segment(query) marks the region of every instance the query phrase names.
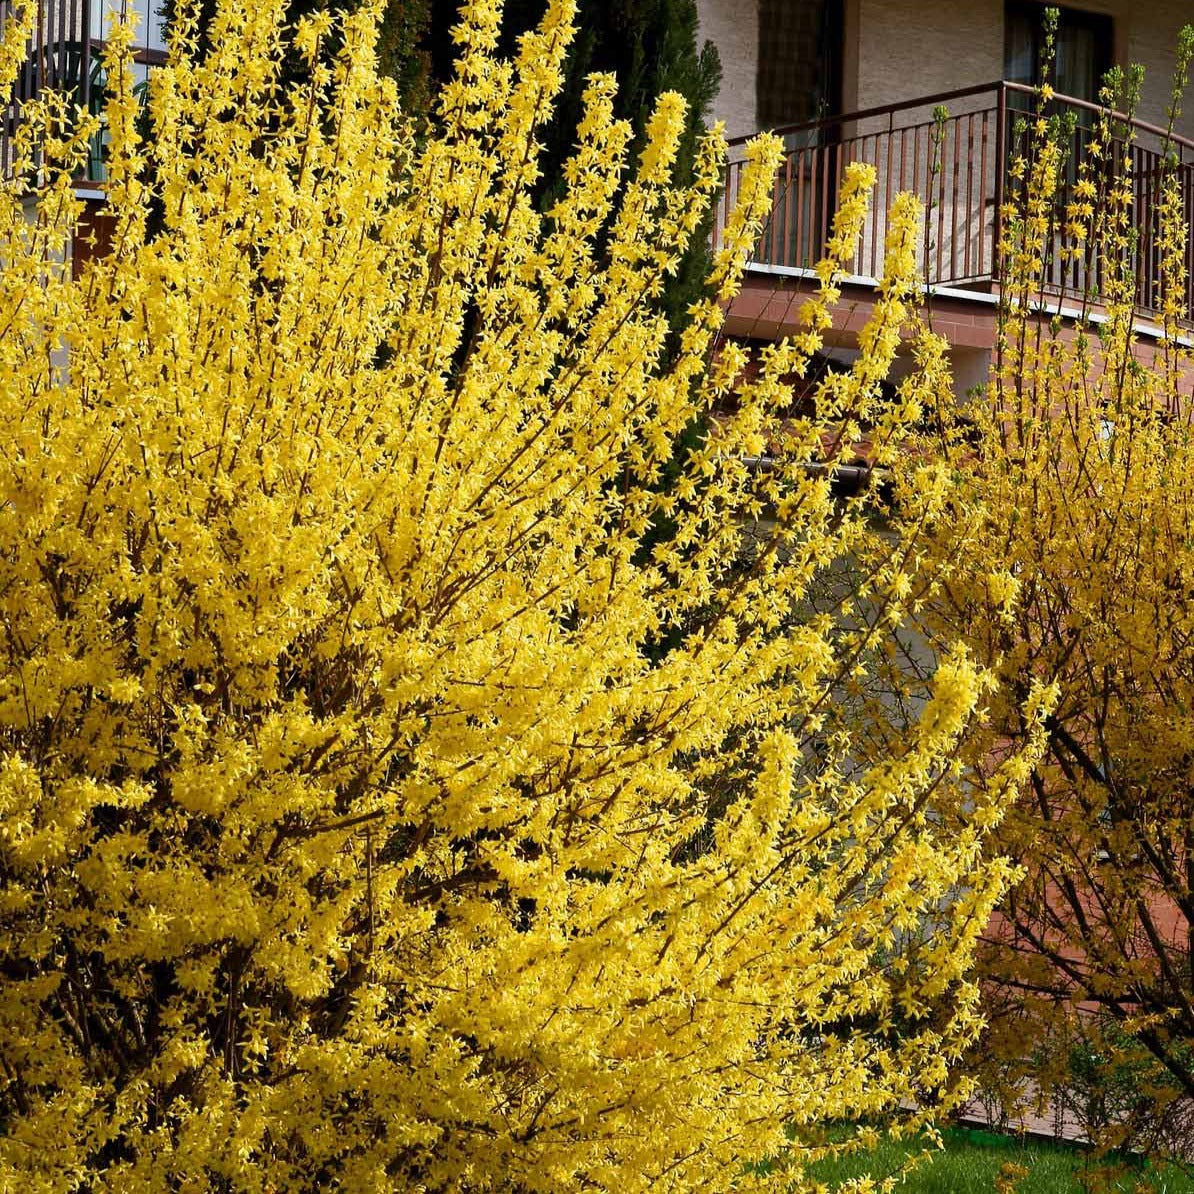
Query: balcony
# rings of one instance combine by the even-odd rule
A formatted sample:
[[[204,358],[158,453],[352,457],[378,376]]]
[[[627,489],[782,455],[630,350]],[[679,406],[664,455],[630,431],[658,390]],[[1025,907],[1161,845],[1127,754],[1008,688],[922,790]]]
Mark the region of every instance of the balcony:
[[[877,182],[859,248],[851,266],[852,281],[864,285],[882,275],[887,208],[898,191],[917,193],[926,211],[919,263],[926,285],[953,298],[997,294],[1002,276],[998,248],[1010,161],[1029,150],[1028,116],[1036,103],[1033,88],[1009,82],[997,82],[776,129],[787,147],[776,183],[773,211],[751,261],[751,273],[803,278],[823,253],[844,169],[854,161],[876,166]],[[1134,240],[1130,265],[1135,270],[1138,308],[1145,318],[1156,314],[1161,304],[1158,203],[1167,148],[1174,159],[1187,223],[1194,222],[1194,142],[1166,134],[1164,129],[1117,114],[1110,163],[1125,167],[1132,181]],[[1098,296],[1101,266],[1088,250],[1085,260],[1063,264],[1053,253],[1044,278],[1044,296],[1077,307],[1085,294]],[[1101,113],[1097,105],[1059,95],[1050,102],[1049,112],[1073,112],[1074,128],[1068,148],[1072,161],[1080,157]],[[729,212],[743,170],[743,138],[732,142],[725,197],[717,215],[716,239]],[[1194,310],[1194,242],[1186,237],[1186,310]],[[1070,199],[1072,168],[1058,195],[1059,213]]]

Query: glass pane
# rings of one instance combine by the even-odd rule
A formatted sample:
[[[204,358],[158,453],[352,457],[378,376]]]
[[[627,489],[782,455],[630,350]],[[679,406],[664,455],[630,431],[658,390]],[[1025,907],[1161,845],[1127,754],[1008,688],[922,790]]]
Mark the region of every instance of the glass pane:
[[[1094,29],[1064,23],[1059,31],[1056,62],[1056,88],[1060,93],[1093,102],[1097,95],[1099,63],[1103,59]]]
[[[137,15],[135,45],[157,51],[165,51],[165,19],[162,9],[164,0],[128,0],[128,8]],[[91,6],[90,36],[93,40],[106,41],[113,23],[122,9],[120,2],[114,5],[106,0],[101,0]]]
[[[1030,16],[1022,11],[1008,11],[1006,33],[1004,78],[1009,81],[1027,84],[1034,83],[1037,72],[1037,53],[1038,29],[1033,25]]]
[[[804,122],[831,114],[836,105],[835,87],[836,73],[834,58],[840,53],[840,37],[827,36],[837,8],[837,0],[761,0],[759,7],[759,48],[757,86],[758,121],[765,127]]]

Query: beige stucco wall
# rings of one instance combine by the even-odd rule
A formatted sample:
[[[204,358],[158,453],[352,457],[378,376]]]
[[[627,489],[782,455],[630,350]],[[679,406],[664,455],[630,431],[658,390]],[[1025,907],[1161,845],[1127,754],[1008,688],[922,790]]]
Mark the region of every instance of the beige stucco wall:
[[[758,43],[758,13],[757,0],[697,0],[700,39],[711,41],[717,46],[722,66],[722,80],[720,93],[714,106],[713,117],[725,122],[727,137],[744,136],[757,131],[756,108],[756,86]]]
[[[865,108],[999,79],[1003,70],[1003,0],[953,0],[947,5],[921,0],[846,0],[856,11],[857,43],[846,47],[847,57],[856,59],[857,95],[846,97],[847,106]],[[1073,7],[1110,15],[1114,23],[1114,57],[1121,63],[1138,63],[1146,67],[1145,86],[1139,117],[1148,122],[1162,124],[1170,90],[1178,33],[1183,23],[1194,22],[1194,5],[1188,0],[1082,0]],[[1194,138],[1194,98],[1191,94],[1179,132]]]
[[[950,4],[928,3],[924,0],[849,0],[856,7],[857,46],[846,48],[856,56],[857,95],[845,99],[862,109],[998,80],[1003,68],[1003,0],[951,0]]]
[[[1165,124],[1164,112],[1169,100],[1178,34],[1183,24],[1194,23],[1194,4],[1187,0],[1153,0],[1149,4],[1123,5],[1108,10],[1118,16],[1117,8],[1125,9],[1129,14],[1117,21],[1119,52],[1127,62],[1139,62],[1147,68],[1140,114],[1142,119],[1159,124]],[[1186,92],[1183,116],[1178,131],[1187,138],[1194,139],[1194,87]]]

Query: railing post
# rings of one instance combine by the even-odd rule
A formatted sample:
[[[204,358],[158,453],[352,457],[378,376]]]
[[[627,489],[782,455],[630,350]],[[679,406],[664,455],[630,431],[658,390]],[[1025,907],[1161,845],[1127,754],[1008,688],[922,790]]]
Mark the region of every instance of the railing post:
[[[90,16],[91,0],[79,0],[79,33],[81,45],[80,49],[79,68],[80,73],[79,102],[84,111],[91,112],[91,97],[90,93],[91,73],[90,51],[91,47],[91,23]]]
[[[1007,88],[1002,80],[997,86],[997,116],[995,162],[995,207],[992,225],[993,239],[991,259],[994,283],[998,284],[1001,280],[1002,269],[1001,250],[1003,213],[1007,172]]]

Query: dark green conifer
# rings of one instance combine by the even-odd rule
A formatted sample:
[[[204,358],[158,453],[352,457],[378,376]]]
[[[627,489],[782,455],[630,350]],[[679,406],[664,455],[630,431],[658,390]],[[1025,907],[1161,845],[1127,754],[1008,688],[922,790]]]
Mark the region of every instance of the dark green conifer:
[[[710,41],[700,46],[696,0],[579,0],[578,30],[567,65],[565,83],[552,120],[541,136],[545,148],[541,160],[540,203],[546,211],[564,189],[563,166],[572,150],[581,113],[585,79],[594,72],[614,73],[618,81],[617,115],[631,122],[639,144],[657,97],[668,89],[682,94],[689,104],[689,118],[677,165],[680,180],[690,179],[695,149],[721,81],[718,53]],[[453,51],[450,32],[457,21],[458,4],[436,0],[421,40],[409,41],[409,32],[418,26],[407,21],[408,40],[398,43],[407,59],[392,59],[394,73],[402,83],[408,111],[417,112],[429,90],[415,91],[421,80],[442,81],[450,71]],[[658,302],[673,329],[682,325],[686,308],[700,295],[708,269],[710,215]],[[513,52],[517,35],[541,19],[546,0],[506,0],[503,29],[508,51]],[[410,12],[427,11],[427,0],[390,0],[387,24],[395,8]]]

